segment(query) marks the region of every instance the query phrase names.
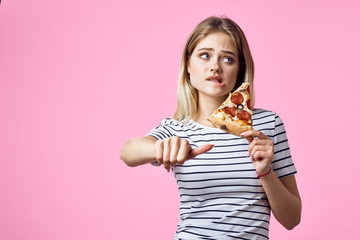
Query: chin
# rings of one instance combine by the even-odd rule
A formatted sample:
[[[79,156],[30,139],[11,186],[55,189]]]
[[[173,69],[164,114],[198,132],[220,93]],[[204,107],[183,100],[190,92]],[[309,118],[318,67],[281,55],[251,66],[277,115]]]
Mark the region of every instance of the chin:
[[[198,91],[199,94],[201,94],[205,95],[209,97],[220,98],[224,98],[224,100],[227,98],[232,89],[233,88],[225,87],[226,86],[222,87],[206,86],[200,86],[198,87],[194,86]]]
[[[223,98],[225,100],[228,96],[230,91],[210,91],[206,93],[205,94],[211,97],[218,98]]]

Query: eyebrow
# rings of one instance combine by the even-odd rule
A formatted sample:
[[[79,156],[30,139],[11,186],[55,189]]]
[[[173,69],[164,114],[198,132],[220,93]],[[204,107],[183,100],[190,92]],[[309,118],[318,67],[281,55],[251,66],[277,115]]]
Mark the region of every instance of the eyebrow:
[[[231,55],[232,55],[236,57],[236,56],[232,51],[226,50],[222,50],[220,51]],[[202,49],[198,49],[198,51],[205,51],[203,50],[210,51],[214,51],[214,49],[212,48],[200,48]]]

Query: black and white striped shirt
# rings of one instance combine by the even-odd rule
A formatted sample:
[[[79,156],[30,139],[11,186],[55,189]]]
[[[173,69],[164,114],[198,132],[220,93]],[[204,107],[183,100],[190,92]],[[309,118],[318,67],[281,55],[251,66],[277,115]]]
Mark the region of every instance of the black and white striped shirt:
[[[190,240],[199,239],[229,240],[234,239],[268,239],[268,231],[270,215],[270,207],[265,193],[255,171],[253,164],[248,155],[248,144],[247,140],[227,133],[219,129],[203,126],[192,120],[186,124],[182,124],[173,119],[163,119],[159,126],[149,132],[149,135],[159,139],[176,136],[187,139],[193,148],[206,144],[212,144],[216,145],[210,151],[185,162],[183,166],[177,165],[172,169],[177,182],[181,200],[180,205],[180,219],[174,239]],[[276,113],[261,109],[254,109],[253,118],[253,127],[270,137],[274,143],[274,158],[271,164],[272,168],[279,178],[291,175],[296,173],[296,169],[293,163],[283,122]]]

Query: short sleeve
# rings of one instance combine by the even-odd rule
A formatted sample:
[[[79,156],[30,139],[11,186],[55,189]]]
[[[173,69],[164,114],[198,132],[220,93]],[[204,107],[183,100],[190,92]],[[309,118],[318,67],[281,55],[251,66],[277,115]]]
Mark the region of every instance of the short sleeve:
[[[150,131],[147,135],[147,136],[151,136],[154,137],[159,140],[159,139],[170,138],[168,137],[172,137],[175,135],[172,133],[172,129],[169,125],[170,119],[164,119],[159,126],[156,127]]]
[[[293,162],[287,137],[284,124],[279,116],[275,113],[275,122],[273,142],[274,142],[274,157],[271,165],[273,169],[279,178],[285,177],[297,173],[297,171]]]
[[[156,127],[149,132],[146,136],[151,136],[159,140],[159,139],[170,138],[168,137],[173,137],[174,135],[171,128],[168,124],[169,124],[170,119],[164,119],[159,126]],[[155,166],[159,166],[159,163],[157,162],[150,163]]]

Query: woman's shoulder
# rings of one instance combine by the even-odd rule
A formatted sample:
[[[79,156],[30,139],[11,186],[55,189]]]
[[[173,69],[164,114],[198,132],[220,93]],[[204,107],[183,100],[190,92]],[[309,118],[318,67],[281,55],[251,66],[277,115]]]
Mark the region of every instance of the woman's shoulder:
[[[171,118],[164,118],[159,125],[152,130],[155,131],[164,131],[171,135],[172,136],[178,136],[180,133],[180,135],[185,132],[197,130],[199,127],[195,124],[193,120],[187,121],[175,120],[177,119]]]
[[[165,118],[161,120],[161,124],[164,125],[178,125],[179,123],[180,122],[172,118]]]
[[[266,133],[268,135],[272,135],[276,133],[277,132],[283,132],[285,131],[284,126],[284,124],[282,120],[276,112],[274,111],[264,109],[256,108],[258,109],[253,109],[253,117],[252,115],[253,125],[254,129],[261,131],[271,131]],[[275,131],[275,133],[272,132]]]
[[[170,126],[175,128],[179,128],[188,127],[192,125],[192,121],[177,120],[173,118],[166,118],[162,120],[161,123],[162,126]]]
[[[253,117],[255,118],[267,116],[275,116],[273,117],[277,116],[276,112],[274,112],[274,111],[261,108],[253,108]]]
[[[253,122],[253,126],[261,127],[263,128],[266,126],[267,129],[272,128],[274,128],[281,120],[277,113],[275,111],[259,108],[254,108],[253,110],[253,114],[252,118]]]

